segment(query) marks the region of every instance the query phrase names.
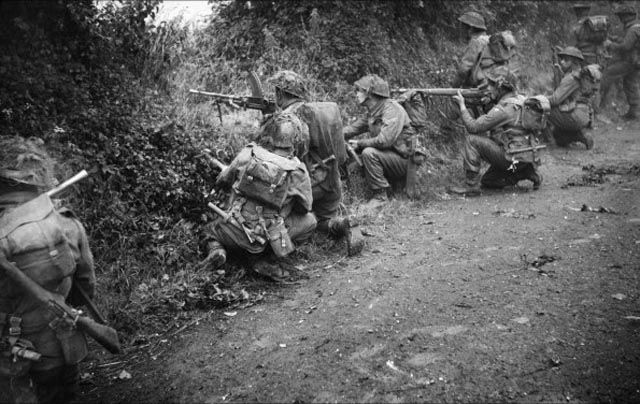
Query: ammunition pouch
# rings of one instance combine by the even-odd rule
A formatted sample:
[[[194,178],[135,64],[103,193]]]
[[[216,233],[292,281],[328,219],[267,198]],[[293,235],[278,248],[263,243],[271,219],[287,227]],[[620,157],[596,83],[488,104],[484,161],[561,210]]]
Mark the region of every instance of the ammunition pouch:
[[[282,217],[278,216],[271,225],[268,231],[268,238],[272,249],[277,257],[284,257],[293,252],[295,248],[289,234]]]

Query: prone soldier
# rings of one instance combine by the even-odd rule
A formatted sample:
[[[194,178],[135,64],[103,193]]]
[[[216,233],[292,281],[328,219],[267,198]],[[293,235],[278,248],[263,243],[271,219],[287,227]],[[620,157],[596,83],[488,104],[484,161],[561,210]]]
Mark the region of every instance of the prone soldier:
[[[14,261],[16,267],[47,291],[72,305],[86,304],[72,288],[74,283],[91,298],[94,294],[95,284],[94,262],[84,227],[70,210],[55,207],[50,198],[41,194],[54,184],[53,161],[37,141],[13,137],[0,140],[0,252],[8,260]],[[79,379],[78,364],[87,355],[87,345],[84,333],[77,329],[75,320],[59,317],[31,295],[16,285],[5,269],[0,269],[0,402],[68,402],[75,396]]]

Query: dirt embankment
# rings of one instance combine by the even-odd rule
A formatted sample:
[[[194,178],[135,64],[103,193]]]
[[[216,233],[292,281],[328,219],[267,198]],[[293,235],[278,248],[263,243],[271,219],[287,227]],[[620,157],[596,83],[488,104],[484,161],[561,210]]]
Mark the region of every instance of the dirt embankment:
[[[204,313],[200,323],[123,357],[85,363],[82,401],[129,402],[524,402],[640,402],[640,203],[640,124],[615,123],[596,130],[596,147],[588,152],[579,144],[566,149],[550,146],[543,159],[544,184],[539,191],[529,191],[530,184],[469,199],[453,199],[424,204],[393,200],[376,215],[365,217],[368,246],[362,256],[348,259],[337,255],[320,262],[300,262],[299,270],[309,276],[293,284],[277,284],[261,279],[266,298],[261,304],[232,312]]]

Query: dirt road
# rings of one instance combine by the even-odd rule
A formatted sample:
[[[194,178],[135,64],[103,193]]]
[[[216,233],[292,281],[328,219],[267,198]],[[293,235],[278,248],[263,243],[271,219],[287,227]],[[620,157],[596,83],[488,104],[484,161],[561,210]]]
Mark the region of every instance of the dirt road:
[[[600,126],[593,151],[576,144],[567,149],[550,146],[543,159],[544,184],[539,191],[529,191],[530,184],[469,199],[451,199],[426,204],[393,201],[365,222],[369,246],[361,257],[346,259],[337,255],[322,262],[302,262],[300,269],[310,276],[292,285],[264,282],[265,298],[261,304],[229,313],[216,311],[195,326],[161,342],[150,355],[132,354],[110,367],[86,363],[83,371],[93,376],[83,383],[83,401],[130,402],[535,402],[640,402],[640,124],[617,123]],[[130,377],[118,378],[125,370]]]

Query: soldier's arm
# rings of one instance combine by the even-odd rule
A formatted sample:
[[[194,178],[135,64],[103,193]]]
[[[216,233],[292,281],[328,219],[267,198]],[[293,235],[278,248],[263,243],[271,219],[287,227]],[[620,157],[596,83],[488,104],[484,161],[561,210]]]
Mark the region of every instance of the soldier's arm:
[[[622,52],[630,51],[635,48],[636,44],[640,39],[640,26],[634,26],[627,30],[624,37],[620,43],[612,43],[609,48],[609,49],[615,52],[624,51]]]
[[[494,106],[487,114],[483,115],[476,119],[473,118],[467,108],[463,107],[461,110],[461,115],[463,122],[469,133],[476,134],[486,132],[491,130],[509,121],[511,117],[502,106]]]
[[[571,95],[576,91],[580,89],[580,83],[571,75],[566,75],[560,83],[558,87],[548,99],[551,107],[555,107],[561,104]]]
[[[388,102],[384,107],[382,114],[382,125],[379,134],[372,138],[362,139],[358,141],[358,147],[361,149],[367,147],[373,147],[379,149],[390,149],[401,134],[404,128],[405,120],[403,114],[407,114],[401,106],[394,102]]]
[[[359,117],[356,121],[349,125],[343,128],[343,135],[346,141],[356,136],[368,131],[368,121],[367,117]]]
[[[88,238],[84,227],[69,210],[61,212],[65,219],[65,235],[69,240],[71,247],[74,252],[74,257],[76,261],[76,268],[73,277],[73,282],[85,292],[89,298],[93,298],[95,293],[96,280],[93,255],[90,249]],[[76,306],[84,304],[84,300],[81,297],[74,294],[73,289],[68,298],[69,303]]]

